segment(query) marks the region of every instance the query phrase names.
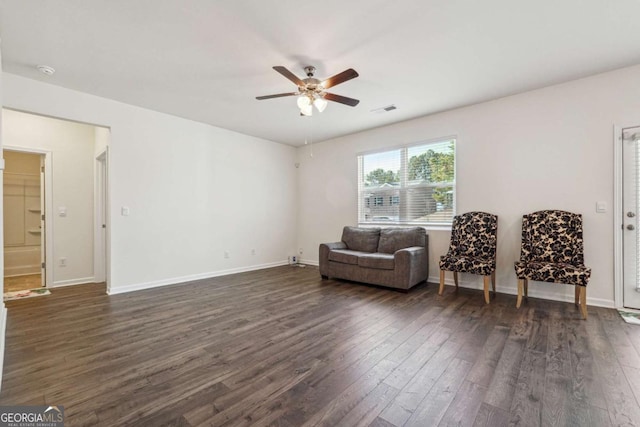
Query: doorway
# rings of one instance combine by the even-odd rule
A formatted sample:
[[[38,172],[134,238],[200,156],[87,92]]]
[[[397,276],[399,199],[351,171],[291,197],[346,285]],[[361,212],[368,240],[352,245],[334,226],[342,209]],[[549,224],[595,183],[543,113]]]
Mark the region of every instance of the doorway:
[[[619,140],[622,144],[622,216],[621,220],[622,240],[622,261],[623,265],[622,284],[622,306],[627,308],[640,309],[640,234],[639,230],[640,224],[639,218],[640,210],[640,126],[622,128]]]
[[[4,233],[4,278],[4,292],[18,292],[35,289],[46,286],[46,243],[47,229],[45,221],[46,164],[47,155],[44,153],[4,149],[3,154],[5,162],[3,189],[4,219],[3,225]]]
[[[45,266],[45,272],[40,274],[40,286],[44,285],[47,289],[37,289],[41,291],[52,291],[59,287],[108,282],[109,275],[108,254],[108,228],[96,230],[96,217],[100,216],[99,222],[108,226],[108,213],[105,209],[108,184],[106,177],[107,162],[106,154],[100,158],[101,162],[97,164],[97,158],[106,151],[110,141],[110,129],[103,127],[6,109],[2,109],[3,139],[9,143],[3,147],[5,151],[28,152],[39,155],[45,162],[43,192],[45,205],[41,209],[45,224],[40,224],[42,240],[40,246],[45,248],[45,259],[30,265]],[[96,254],[96,235],[100,235],[99,250]],[[11,168],[11,159],[7,159],[7,166]],[[5,207],[10,202],[4,199]],[[101,202],[101,209],[95,206]]]

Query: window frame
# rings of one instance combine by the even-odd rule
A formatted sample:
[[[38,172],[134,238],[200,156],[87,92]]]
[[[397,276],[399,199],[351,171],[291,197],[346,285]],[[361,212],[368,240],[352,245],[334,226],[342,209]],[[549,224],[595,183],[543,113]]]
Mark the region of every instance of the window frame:
[[[442,137],[432,138],[415,142],[385,147],[356,153],[357,169],[357,197],[358,225],[363,227],[372,226],[402,227],[405,226],[420,226],[432,230],[450,230],[452,225],[453,218],[457,212],[457,156],[458,146],[460,142],[456,134]],[[362,221],[362,214],[364,210],[365,201],[362,196],[364,191],[363,187],[364,179],[364,156],[400,150],[407,152],[411,148],[431,145],[445,142],[453,140],[454,146],[453,150],[454,158],[453,162],[454,178],[452,182],[445,184],[428,184],[422,186],[431,188],[446,187],[453,187],[452,218],[448,221],[439,222],[429,221],[422,222],[414,221],[410,222],[392,221]],[[407,169],[408,158],[406,162],[401,162],[403,168],[406,168],[399,173],[407,173]],[[401,187],[402,191],[410,187]],[[369,207],[374,206],[372,202]]]

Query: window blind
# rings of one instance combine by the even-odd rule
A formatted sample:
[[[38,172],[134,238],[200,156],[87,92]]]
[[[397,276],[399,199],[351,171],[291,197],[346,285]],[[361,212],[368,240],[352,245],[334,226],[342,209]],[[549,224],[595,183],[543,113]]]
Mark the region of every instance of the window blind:
[[[358,156],[358,167],[359,183],[358,188],[359,224],[450,224],[455,213],[455,139],[444,139],[439,141],[407,146]]]

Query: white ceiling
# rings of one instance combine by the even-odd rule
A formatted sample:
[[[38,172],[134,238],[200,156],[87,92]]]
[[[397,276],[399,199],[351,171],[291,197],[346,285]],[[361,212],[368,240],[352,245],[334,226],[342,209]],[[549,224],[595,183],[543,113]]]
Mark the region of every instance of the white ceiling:
[[[314,142],[639,63],[640,59],[640,0],[351,0],[327,0],[308,2],[293,0],[0,0],[0,30],[4,71],[287,144],[300,145],[312,134]],[[359,71],[360,77],[333,88],[329,91],[362,100],[356,108],[333,103],[311,119],[299,117],[294,97],[257,101],[258,95],[295,91],[294,85],[270,67],[283,65],[302,78],[304,65],[315,65],[320,80],[351,67]],[[50,78],[35,71],[36,64],[50,65],[58,71]],[[386,113],[371,113],[374,109],[394,103],[399,109]]]

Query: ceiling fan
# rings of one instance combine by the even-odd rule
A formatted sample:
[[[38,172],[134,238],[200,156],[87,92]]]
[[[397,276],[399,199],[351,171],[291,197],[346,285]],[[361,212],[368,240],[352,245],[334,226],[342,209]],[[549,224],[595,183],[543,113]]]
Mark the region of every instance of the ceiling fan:
[[[359,76],[357,72],[350,68],[323,81],[318,80],[314,77],[315,67],[309,66],[303,68],[308,78],[300,79],[289,70],[283,66],[275,66],[272,68],[297,85],[298,91],[293,92],[255,97],[259,100],[290,96],[298,96],[297,104],[300,109],[300,115],[311,116],[314,105],[320,113],[326,108],[327,100],[336,102],[354,107],[359,104],[359,100],[327,92],[325,90]]]

